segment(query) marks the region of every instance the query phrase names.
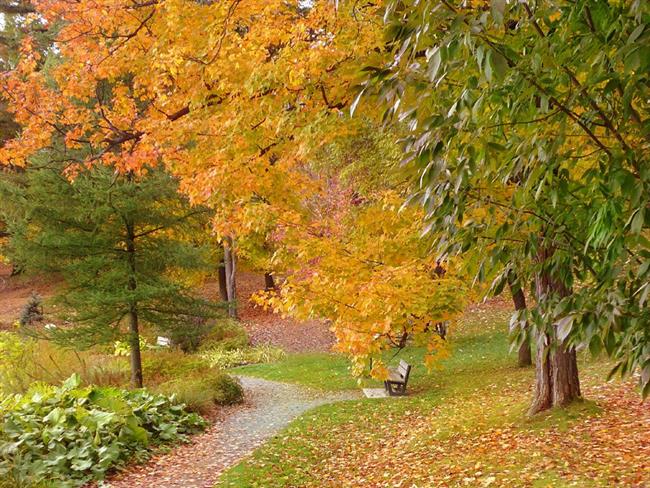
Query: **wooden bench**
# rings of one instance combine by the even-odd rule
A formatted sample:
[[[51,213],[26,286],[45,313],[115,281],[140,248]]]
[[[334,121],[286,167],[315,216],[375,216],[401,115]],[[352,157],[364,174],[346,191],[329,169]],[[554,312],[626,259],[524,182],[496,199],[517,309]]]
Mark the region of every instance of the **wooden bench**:
[[[389,368],[389,378],[384,383],[386,390],[390,396],[406,395],[406,389],[411,369],[411,365],[401,359],[398,368]]]

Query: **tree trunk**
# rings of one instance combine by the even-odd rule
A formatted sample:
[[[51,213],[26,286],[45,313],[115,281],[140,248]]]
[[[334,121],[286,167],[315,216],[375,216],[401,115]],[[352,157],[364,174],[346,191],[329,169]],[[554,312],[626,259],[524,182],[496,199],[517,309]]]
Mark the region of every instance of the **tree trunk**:
[[[519,283],[518,285],[513,271],[508,276],[508,283],[514,304],[515,310],[519,311],[527,309],[525,296],[523,289]],[[518,352],[518,367],[526,367],[532,365],[532,357],[530,343],[529,339],[527,338],[521,345]]]
[[[553,405],[564,407],[580,397],[581,395],[576,353],[575,348],[562,344],[554,353],[552,357],[553,389]]]
[[[549,335],[543,334],[538,334],[537,341],[535,390],[533,401],[529,411],[530,415],[549,409],[553,406],[552,395],[552,377],[549,344]]]
[[[131,386],[134,388],[143,388],[143,378],[141,357],[138,315],[138,303],[134,296],[129,297],[129,314],[128,312],[129,328],[130,360],[131,366]],[[126,225],[126,229],[127,237],[126,242],[129,268],[128,289],[134,295],[137,288],[136,269],[136,261],[135,228],[133,223],[127,220]]]
[[[222,258],[218,269],[218,273],[219,291],[222,302],[227,302],[228,300],[227,284],[226,273],[225,262],[224,258]]]
[[[133,310],[129,312],[130,345],[131,380],[131,386],[134,388],[143,388],[143,378],[141,357],[139,332],[138,317],[137,311]]]
[[[275,286],[274,279],[272,274],[268,272],[264,274],[265,282],[265,289],[266,291],[270,291],[275,289]]]
[[[563,407],[569,404],[581,396],[576,353],[574,348],[569,346],[564,342],[558,343],[556,326],[552,325],[549,332],[542,332],[538,334],[537,347],[536,381],[534,399],[529,411],[532,415],[556,406]],[[564,297],[568,296],[571,292],[564,284],[554,278],[547,272],[541,272],[536,282],[538,301],[541,303],[553,295]],[[543,260],[547,259],[552,255],[552,251],[544,251],[540,256]]]
[[[228,315],[233,318],[237,318],[236,293],[236,259],[234,249],[234,240],[229,237],[224,240],[224,260],[225,264],[226,286],[228,306]]]

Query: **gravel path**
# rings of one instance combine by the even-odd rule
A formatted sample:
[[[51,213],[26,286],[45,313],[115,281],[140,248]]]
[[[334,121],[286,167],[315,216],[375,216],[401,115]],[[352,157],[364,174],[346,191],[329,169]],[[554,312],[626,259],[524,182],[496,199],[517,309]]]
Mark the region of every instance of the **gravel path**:
[[[316,392],[292,385],[255,378],[239,376],[246,395],[246,400],[244,406],[233,408],[205,432],[194,437],[192,443],[175,448],[171,452],[154,457],[145,465],[136,467],[112,479],[106,486],[117,488],[152,487],[161,488],[212,488],[223,471],[247,455],[286,426],[292,420],[307,410],[323,404],[360,398],[360,393],[355,391],[332,393]]]

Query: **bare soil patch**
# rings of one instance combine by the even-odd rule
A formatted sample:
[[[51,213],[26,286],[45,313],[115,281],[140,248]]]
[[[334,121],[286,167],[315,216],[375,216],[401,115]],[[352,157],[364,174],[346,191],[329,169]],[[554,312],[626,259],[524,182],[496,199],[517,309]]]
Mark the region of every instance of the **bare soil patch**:
[[[51,276],[11,276],[11,266],[0,263],[0,330],[12,328],[14,323],[20,316],[21,311],[28,300],[31,294],[35,292],[45,298],[52,296],[55,292],[57,288],[61,286],[61,281],[57,277]],[[46,307],[46,317],[48,311]]]

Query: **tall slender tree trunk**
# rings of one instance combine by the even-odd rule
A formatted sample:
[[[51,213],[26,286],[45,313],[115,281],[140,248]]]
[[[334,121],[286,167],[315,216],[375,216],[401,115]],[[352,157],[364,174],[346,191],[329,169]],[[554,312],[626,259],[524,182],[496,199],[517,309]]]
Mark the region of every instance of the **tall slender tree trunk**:
[[[227,302],[228,300],[227,284],[226,273],[225,262],[224,258],[222,258],[219,265],[218,272],[219,291],[222,302]]]
[[[130,334],[130,353],[131,375],[131,386],[134,388],[143,388],[143,378],[141,356],[139,335],[138,312],[134,309],[128,313]]]
[[[538,332],[535,395],[528,414],[535,414],[555,406],[563,407],[581,397],[576,350],[565,342],[560,343],[557,334],[556,326],[552,325],[547,332]],[[538,275],[536,284],[538,300],[542,302],[555,294],[560,297],[570,296],[571,292],[565,285],[556,279],[545,270]],[[545,250],[540,253],[540,261],[542,262],[552,256],[552,250]]]
[[[129,310],[128,314],[131,374],[131,386],[134,388],[143,388],[143,379],[140,343],[137,302],[134,297],[130,297]],[[126,225],[127,235],[127,248],[129,271],[128,288],[130,292],[134,293],[137,288],[136,269],[136,258],[135,235],[134,226],[132,222],[127,221]]]
[[[514,272],[510,272],[508,276],[508,283],[511,293],[515,309],[518,311],[524,310],[527,308],[525,295],[521,286],[517,281]],[[521,345],[518,352],[518,367],[526,367],[532,365],[532,357],[530,343],[528,337]]]
[[[236,258],[234,250],[234,240],[228,236],[224,241],[224,260],[225,264],[226,286],[228,306],[228,315],[233,318],[237,318],[236,291]]]
[[[274,279],[272,274],[268,272],[264,274],[265,282],[265,290],[267,291],[274,290],[275,288],[275,284]]]

